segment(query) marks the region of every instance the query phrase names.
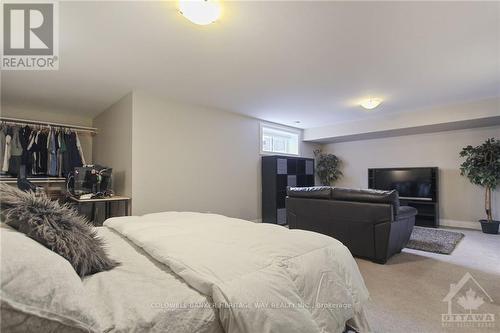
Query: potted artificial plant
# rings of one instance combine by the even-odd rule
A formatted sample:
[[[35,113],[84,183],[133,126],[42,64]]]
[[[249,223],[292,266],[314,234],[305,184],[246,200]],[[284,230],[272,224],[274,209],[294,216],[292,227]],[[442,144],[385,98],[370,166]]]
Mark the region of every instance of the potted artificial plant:
[[[491,206],[492,198],[492,193],[500,183],[500,141],[493,138],[489,138],[481,145],[474,147],[469,145],[461,150],[460,156],[466,158],[460,167],[461,174],[467,177],[473,184],[481,186],[485,188],[485,208],[487,219],[480,219],[483,233],[494,234],[498,233],[500,221],[494,221]]]
[[[320,149],[313,151],[316,158],[316,172],[319,178],[322,185],[331,186],[336,181],[343,175],[340,169],[341,161],[338,157],[333,154],[325,154]]]

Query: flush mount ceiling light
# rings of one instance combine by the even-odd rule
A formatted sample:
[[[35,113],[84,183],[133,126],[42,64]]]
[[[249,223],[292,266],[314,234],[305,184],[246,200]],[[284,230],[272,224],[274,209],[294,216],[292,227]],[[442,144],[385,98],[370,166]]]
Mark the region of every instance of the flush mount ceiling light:
[[[219,0],[179,0],[179,9],[181,14],[189,20],[194,23],[200,25],[207,25],[212,23],[219,19],[221,15],[221,6]]]
[[[382,99],[380,98],[373,98],[371,97],[361,101],[360,105],[364,108],[370,110],[375,108],[381,104],[382,103]]]

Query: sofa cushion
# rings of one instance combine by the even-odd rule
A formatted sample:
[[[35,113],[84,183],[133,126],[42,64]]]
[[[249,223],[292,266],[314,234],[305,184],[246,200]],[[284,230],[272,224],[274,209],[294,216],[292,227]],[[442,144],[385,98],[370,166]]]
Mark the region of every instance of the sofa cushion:
[[[397,215],[399,208],[399,196],[396,190],[389,191],[385,191],[369,189],[353,189],[336,187],[331,190],[332,200],[345,201],[365,202],[374,203],[380,203],[391,204],[393,208],[394,215]]]
[[[418,212],[416,208],[408,206],[400,206],[397,213],[397,219],[404,219],[412,217],[416,215],[417,215]]]
[[[291,187],[287,188],[287,195],[290,197],[304,198],[323,199],[330,199],[331,197],[332,188],[329,186],[315,186],[313,187]]]

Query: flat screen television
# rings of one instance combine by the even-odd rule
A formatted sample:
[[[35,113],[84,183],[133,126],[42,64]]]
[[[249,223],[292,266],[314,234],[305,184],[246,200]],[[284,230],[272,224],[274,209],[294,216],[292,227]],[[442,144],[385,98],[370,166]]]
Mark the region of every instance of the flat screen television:
[[[384,190],[397,190],[401,199],[416,200],[436,201],[437,177],[437,168],[381,168],[379,169],[369,169],[369,187],[373,189]]]

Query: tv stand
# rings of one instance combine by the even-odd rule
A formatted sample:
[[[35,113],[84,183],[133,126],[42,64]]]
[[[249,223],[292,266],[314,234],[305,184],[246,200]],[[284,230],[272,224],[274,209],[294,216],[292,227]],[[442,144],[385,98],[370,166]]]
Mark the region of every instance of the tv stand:
[[[414,199],[400,199],[400,204],[403,206],[408,206],[416,208],[418,212],[415,218],[415,225],[424,227],[428,227],[439,228],[439,206],[438,202]]]
[[[404,168],[378,168],[376,169],[372,168],[368,169],[368,184],[370,189],[387,189],[387,187],[381,187],[377,188],[376,179],[378,172],[383,171],[401,171],[410,172],[425,169],[430,172],[429,181],[431,184],[431,189],[428,197],[400,197],[400,204],[403,206],[410,206],[416,208],[418,212],[415,218],[415,225],[425,227],[439,228],[439,169],[436,167],[424,167],[408,168],[402,167]]]

